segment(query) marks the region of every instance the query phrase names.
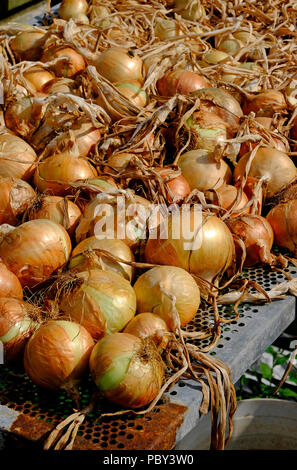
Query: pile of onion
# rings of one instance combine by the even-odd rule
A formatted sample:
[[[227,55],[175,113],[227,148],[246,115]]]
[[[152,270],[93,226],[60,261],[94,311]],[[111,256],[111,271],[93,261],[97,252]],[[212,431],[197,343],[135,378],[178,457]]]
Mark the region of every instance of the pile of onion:
[[[91,269],[88,271],[78,273],[71,280],[73,287],[66,288],[60,299],[59,304],[61,311],[68,318],[84,326],[95,339],[99,339],[105,335],[122,330],[135,314],[136,310],[136,295],[130,283],[120,275],[98,269]]]
[[[28,215],[29,220],[42,219],[48,219],[61,225],[67,230],[68,234],[72,237],[79,222],[81,215],[81,210],[76,204],[67,198],[56,196],[51,196],[41,195],[35,199],[33,205],[29,208]]]
[[[34,174],[34,183],[40,193],[47,193],[58,196],[64,196],[72,192],[71,183],[85,180],[89,178],[95,178],[97,175],[96,169],[92,166],[86,158],[74,155],[68,152],[57,154],[55,154],[40,162]]]
[[[249,176],[256,178],[266,177],[266,185],[265,198],[269,199],[271,198],[284,189],[297,178],[297,169],[292,160],[286,153],[270,147],[260,147],[256,152],[252,161],[248,175]],[[234,178],[235,182],[240,181],[243,177],[246,171],[246,166],[252,153],[250,152],[241,157],[234,170]]]
[[[143,407],[153,401],[157,396],[161,388],[164,376],[164,365],[161,357],[152,341],[148,339],[142,339],[127,333],[114,333],[103,338],[97,343],[92,352],[90,358],[90,368],[93,379],[98,389],[105,398],[114,403],[123,407],[135,409]]]
[[[37,155],[31,146],[21,138],[16,136],[9,132],[0,134],[0,177],[10,177],[23,179],[28,182],[34,172],[36,167],[34,163],[37,159]]]
[[[273,255],[270,253],[273,245],[274,237],[272,228],[269,222],[264,217],[257,215],[246,214],[230,220],[226,221],[227,224],[232,233],[240,238],[244,243],[246,250],[246,257],[244,263],[245,266],[253,266],[259,263],[273,264]]]
[[[5,264],[19,279],[23,287],[32,287],[48,278],[55,271],[66,263],[69,258],[71,250],[71,243],[70,238],[67,232],[61,225],[46,219],[37,219],[25,223],[8,232],[2,239],[0,243],[0,257]]]
[[[82,240],[73,250],[68,267],[73,272],[78,272],[87,271],[88,269],[97,268],[120,275],[129,281],[131,281],[133,276],[134,270],[132,266],[115,260],[108,256],[108,252],[109,254],[129,263],[134,262],[134,257],[132,252],[128,246],[121,239],[99,239],[94,236]],[[100,250],[106,251],[107,255],[106,255]]]
[[[17,178],[9,177],[0,178],[0,224],[6,223],[12,225],[17,225],[20,216],[29,208],[36,197],[36,194],[31,185],[25,181]]]
[[[279,246],[288,249],[296,258],[297,254],[297,220],[296,216],[297,204],[297,200],[295,199],[278,204],[270,210],[266,217],[273,230],[275,243]]]
[[[174,266],[159,266],[151,269],[139,276],[134,286],[137,299],[137,313],[150,312],[157,314],[164,320],[171,331],[175,331],[176,321],[172,311],[172,302],[168,294],[175,296],[175,307],[179,316],[181,328],[193,319],[200,305],[200,290],[192,276],[184,269]]]
[[[217,285],[222,276],[233,264],[235,251],[233,239],[232,235],[226,224],[217,216],[199,212],[195,214],[194,209],[189,211],[178,212],[171,215],[161,224],[156,232],[152,232],[152,236],[148,239],[145,250],[145,255],[147,262],[157,264],[176,266],[180,267],[198,276],[204,280]],[[164,240],[164,234],[168,222],[168,238]]]
[[[220,162],[216,162],[211,152],[207,150],[198,149],[196,150],[188,151],[181,155],[177,163],[182,172],[182,174],[189,184],[191,190],[196,189],[203,191],[218,188],[224,184],[230,184],[232,180],[232,173],[230,168],[224,160],[220,160]]]
[[[0,341],[4,346],[5,360],[10,361],[18,358],[22,352],[29,338],[38,326],[37,322],[33,320],[32,312],[33,308],[32,305],[18,298],[6,297],[0,297]]]
[[[24,355],[24,365],[26,372],[33,382],[41,387],[49,389],[64,389],[69,391],[75,387],[88,372],[88,363],[91,352],[94,346],[94,341],[90,335],[83,326],[73,322],[61,320],[51,320],[39,327],[27,343]]]

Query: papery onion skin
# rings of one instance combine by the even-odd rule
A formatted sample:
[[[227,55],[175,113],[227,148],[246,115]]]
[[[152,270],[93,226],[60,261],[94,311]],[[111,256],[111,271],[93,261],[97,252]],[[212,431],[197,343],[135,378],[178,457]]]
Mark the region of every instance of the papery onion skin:
[[[168,72],[161,78],[157,82],[157,88],[159,93],[163,96],[173,96],[177,93],[188,95],[192,92],[202,88],[210,87],[211,86],[207,80],[202,76],[197,73],[187,70],[177,69]]]
[[[18,217],[21,216],[32,203],[36,197],[36,193],[29,183],[17,178],[8,177],[6,178],[0,178],[0,224],[6,223],[11,225],[15,225],[19,222]]]
[[[215,189],[225,184],[231,183],[232,179],[232,173],[230,168],[226,162],[222,159],[219,163],[215,162],[210,151],[199,149],[195,150],[189,151],[181,155],[177,163],[182,172],[182,174],[189,184],[191,189],[197,189],[201,191],[205,191],[211,189]]]
[[[229,185],[222,185],[221,187],[212,192],[210,191],[206,193],[206,199],[212,204],[220,206],[228,211],[232,208],[232,213],[228,216],[232,218],[239,216],[242,213],[248,213],[250,209],[248,207],[244,209],[243,208],[248,202],[248,198],[244,191],[242,192],[241,197],[237,205],[233,206],[238,196],[238,190],[235,186]]]
[[[42,51],[42,47],[46,37],[46,33],[39,30],[34,30],[30,31],[23,31],[17,34],[10,42],[10,46],[16,57],[20,61],[26,60],[27,61],[36,61],[40,58]]]
[[[158,394],[162,385],[164,374],[164,364],[153,342],[148,340],[143,340],[127,333],[117,333],[106,336],[97,343],[92,352],[90,358],[90,366],[91,374],[96,385],[102,395],[110,401],[126,408],[137,409],[149,404]]]
[[[26,345],[24,357],[24,365],[26,372],[34,383],[43,388],[56,390],[63,388],[68,389],[78,384],[87,372],[89,357],[94,346],[94,341],[88,332],[80,325],[73,322],[61,320],[51,320],[39,327]]]
[[[70,200],[57,196],[44,196],[39,199],[33,206],[29,211],[29,220],[42,219],[48,219],[53,221],[63,226],[67,231],[71,237],[73,236],[76,228],[78,224],[82,213],[78,206]]]
[[[18,97],[15,101],[12,101],[7,105],[4,116],[6,126],[12,131],[17,133],[20,137],[25,138],[30,136],[37,128],[40,123],[42,116],[42,105],[34,100],[34,97],[28,96]]]
[[[246,257],[244,262],[244,266],[253,266],[259,263],[266,263],[270,264],[272,262],[271,251],[273,244],[274,237],[272,228],[268,221],[263,216],[247,214],[234,219],[231,219],[226,222],[232,233],[236,235],[242,239],[246,248]]]
[[[149,263],[176,266],[180,267],[192,273],[213,284],[217,284],[223,275],[232,265],[234,261],[235,249],[232,235],[226,224],[216,216],[202,213],[202,229],[201,224],[200,216],[197,217],[198,227],[195,222],[194,213],[192,209],[190,212],[183,212],[171,215],[168,219],[168,238],[166,239],[159,237],[162,232],[162,221],[157,232],[157,239],[154,232],[147,242],[145,250],[145,259]],[[187,235],[185,240],[185,230]]]
[[[71,243],[70,238],[67,232],[61,225],[46,219],[39,219],[27,222],[17,227],[5,235],[0,244],[0,257],[7,267],[17,276],[23,287],[34,287],[36,284],[45,280],[57,269],[62,266],[68,261],[71,250]]]
[[[10,297],[16,298],[22,300],[23,298],[23,290],[19,280],[18,279],[15,274],[11,272],[0,259],[0,298],[5,297],[7,298]]]
[[[84,70],[86,66],[86,63],[84,57],[76,51],[73,47],[65,45],[55,47],[51,47],[45,51],[41,59],[42,62],[47,62],[54,59],[62,57],[66,57],[70,60],[61,60],[51,67],[57,77],[73,78]]]
[[[154,342],[158,349],[163,349],[168,342],[169,337],[167,334],[169,331],[168,327],[165,321],[157,314],[149,312],[142,312],[144,313],[137,314],[127,325],[123,331],[124,333],[128,333],[143,339],[146,338],[150,338]]]
[[[136,295],[130,283],[120,275],[98,269],[89,269],[91,270],[75,274],[78,281],[78,286],[61,298],[59,303],[61,311],[69,318],[84,326],[94,339],[98,339],[106,335],[122,330],[135,314],[136,310]]]
[[[104,77],[113,83],[120,83],[129,80],[135,80],[143,84],[144,79],[142,70],[143,66],[142,59],[133,53],[133,52],[123,48],[117,47],[112,47],[104,50],[97,58],[95,64],[97,71]]]
[[[37,327],[37,323],[33,321],[30,315],[31,305],[28,303],[21,300],[22,299],[0,297],[0,341],[4,346],[5,361],[11,361],[17,359],[24,348],[27,341]]]
[[[66,152],[51,156],[39,163],[38,167],[34,175],[34,184],[41,193],[46,193],[58,196],[64,196],[72,192],[71,183],[85,180],[89,178],[95,178],[97,175],[97,171],[89,162],[86,158],[72,155]]]
[[[101,240],[93,236],[83,240],[76,246],[72,252],[71,258],[69,262],[69,269],[74,272],[79,272],[86,271],[93,268],[103,269],[105,271],[109,271],[122,276],[129,281],[131,281],[134,273],[133,267],[128,264],[120,263],[109,258],[102,253],[95,251],[98,250],[103,250],[108,252],[112,255],[130,263],[134,261],[134,257],[129,247],[122,240],[116,239],[105,239]],[[88,257],[88,252],[92,252],[94,253],[93,257]]]
[[[164,320],[171,331],[175,330],[176,322],[172,314],[172,305],[169,298],[162,290],[163,289],[176,298],[175,306],[179,315],[181,328],[193,319],[200,305],[200,290],[192,276],[184,269],[174,266],[159,266],[151,269],[139,276],[134,286],[137,299],[137,313],[150,312],[157,314]]]
[[[297,169],[290,157],[286,153],[270,147],[260,147],[256,152],[250,167],[249,176],[256,178],[267,177],[267,183],[265,193],[265,198],[269,199],[271,198],[284,189],[297,178]],[[248,160],[250,156],[250,152],[241,157],[236,166],[233,174],[235,182],[240,181],[243,177]]]
[[[248,176],[246,179],[245,186],[244,184],[243,190],[244,192],[248,198],[248,200],[250,200],[254,197],[256,189],[256,187],[259,181],[259,179],[252,177]],[[261,215],[263,203],[263,192],[262,185],[259,191],[257,199],[256,197],[256,202],[253,202],[252,206],[249,207],[253,207],[254,213],[258,215]],[[235,184],[235,187],[239,188],[241,184],[240,180],[239,182]]]
[[[244,102],[243,109],[244,114],[247,115],[251,112],[255,112],[257,116],[272,117],[275,113],[283,110],[287,107],[285,99],[283,94],[277,90],[271,89],[264,92],[262,92],[256,95],[251,99],[248,99]]]
[[[98,143],[102,135],[101,130],[93,126],[92,122],[90,120],[89,122],[85,122],[79,125],[79,127],[72,126],[71,130],[75,137],[76,144],[77,144],[80,157],[87,157],[96,144]]]
[[[270,210],[266,217],[267,220],[270,224],[273,230],[275,243],[280,247],[288,249],[296,258],[297,252],[297,219],[296,215],[297,205],[297,199],[292,200],[288,201],[278,204]]]
[[[37,160],[37,155],[31,146],[21,138],[7,132],[0,135],[0,177],[12,177],[22,179],[26,181],[29,181],[34,172],[36,167],[33,163]]]

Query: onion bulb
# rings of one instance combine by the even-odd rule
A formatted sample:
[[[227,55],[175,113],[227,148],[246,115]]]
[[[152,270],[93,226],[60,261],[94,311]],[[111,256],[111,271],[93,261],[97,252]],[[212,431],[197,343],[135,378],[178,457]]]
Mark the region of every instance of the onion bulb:
[[[81,241],[73,250],[69,264],[69,269],[74,272],[79,272],[86,271],[89,269],[96,268],[111,272],[120,275],[131,282],[134,270],[130,265],[113,260],[98,250],[103,250],[129,263],[134,262],[134,257],[129,247],[121,239],[105,239],[101,240],[93,236]]]
[[[163,41],[174,38],[182,34],[182,32],[177,22],[174,20],[160,18],[156,18],[155,22],[154,29],[155,36],[159,39]]]
[[[279,113],[287,108],[286,102],[283,93],[277,90],[271,89],[257,94],[251,98],[246,98],[246,99],[243,105],[243,112],[247,115],[251,112],[256,113],[256,116],[273,117],[274,113]]]
[[[211,49],[211,50],[203,54],[200,64],[203,67],[208,67],[219,64],[219,63],[223,63],[227,62],[230,58],[229,54],[223,51],[220,51],[216,49]]]
[[[38,219],[24,223],[8,233],[2,239],[0,245],[0,257],[7,267],[18,277],[23,287],[32,287],[48,278],[52,273],[67,262],[69,258],[71,250],[71,242],[68,234],[62,226],[49,220],[43,219]]]
[[[18,217],[24,213],[32,203],[36,196],[34,189],[26,182],[20,179],[9,177],[4,178],[0,178],[0,224],[6,223],[12,225],[16,225],[18,222]]]
[[[127,333],[116,333],[102,338],[96,345],[93,350],[90,357],[90,369],[92,377],[96,385],[103,397],[116,404],[128,408],[137,409],[149,404],[153,399],[157,397],[162,385],[164,374],[164,364],[161,357],[152,341],[141,339]]]
[[[28,212],[29,220],[42,219],[48,219],[53,221],[63,226],[67,231],[70,236],[74,236],[73,235],[78,224],[81,215],[81,211],[77,205],[69,199],[56,196],[41,196],[36,198],[33,205],[31,207]]]
[[[5,264],[0,260],[0,298],[5,297],[11,297],[16,298],[22,300],[23,298],[23,290],[19,280],[18,279],[15,274],[8,270]]]
[[[51,81],[55,78],[54,74],[50,72],[44,68],[40,66],[34,66],[24,72],[23,75],[30,88],[37,93],[43,93],[43,89],[46,84]]]
[[[128,323],[123,332],[128,333],[143,339],[148,338],[154,342],[158,349],[163,349],[166,345],[169,339],[167,335],[169,331],[168,327],[165,321],[157,314],[149,312],[144,312],[137,315]]]
[[[105,49],[102,53],[101,52],[95,62],[96,69],[100,74],[112,83],[121,83],[125,81],[135,80],[142,84],[144,80],[143,73],[143,62],[141,58],[134,54],[134,52],[120,47],[113,47]]]
[[[86,66],[85,58],[72,47],[65,45],[61,45],[59,46],[54,46],[47,49],[43,54],[41,61],[43,62],[47,62],[50,60],[65,57],[67,58],[64,60],[59,60],[56,64],[51,67],[57,77],[63,77],[72,78],[83,71]]]
[[[206,14],[205,10],[203,6],[200,1],[201,0],[194,0],[190,2],[187,0],[175,0],[175,8],[181,11],[177,11],[184,19],[196,22],[202,19]]]
[[[146,106],[147,102],[147,95],[145,91],[141,87],[141,83],[135,80],[128,80],[130,81],[125,81],[116,84],[116,87],[120,93],[132,102],[135,106],[142,107]]]
[[[244,262],[244,266],[253,266],[259,263],[264,263],[271,264],[273,259],[271,252],[274,237],[272,228],[268,221],[263,216],[247,214],[246,215],[242,215],[234,219],[230,219],[226,222],[231,232],[239,237],[244,243],[246,250],[246,258]]]
[[[10,133],[7,132],[0,134],[0,177],[10,177],[22,179],[28,182],[35,170],[35,165],[33,164],[37,159],[36,153],[30,145],[22,139]]]
[[[295,199],[278,204],[270,210],[266,217],[272,228],[274,233],[274,239],[275,243],[279,246],[288,249],[296,258],[297,252],[297,225],[296,220],[297,200]]]
[[[5,120],[6,127],[20,136],[28,139],[38,127],[41,121],[43,113],[43,108],[42,104],[37,102],[33,97],[29,96],[21,96],[9,102],[6,108],[4,116]]]
[[[257,151],[251,163],[250,170],[248,176],[257,178],[266,177],[266,185],[265,198],[269,199],[271,198],[284,189],[297,178],[297,169],[290,157],[285,153],[270,147],[260,147]],[[243,177],[245,173],[247,163],[250,156],[250,152],[241,157],[236,166],[234,172],[234,178],[235,182],[240,181]]]
[[[130,283],[120,275],[98,269],[93,269],[83,272],[77,273],[74,282],[74,288],[67,291],[62,296],[59,303],[61,310],[67,318],[77,322],[85,327],[89,332],[93,338],[98,339],[106,335],[122,330],[135,314],[136,310],[136,295]]]
[[[203,76],[191,71],[187,70],[180,69],[176,69],[166,73],[164,76],[157,81],[157,88],[160,95],[165,96],[172,96],[176,94],[176,93],[188,95],[192,92],[202,88],[210,87],[211,86],[207,80]]]
[[[69,194],[71,191],[71,183],[85,180],[89,178],[95,178],[97,175],[96,169],[92,166],[86,158],[74,155],[68,152],[65,152],[53,155],[40,162],[34,174],[34,184],[41,193],[46,193],[63,196]]]
[[[234,55],[244,46],[242,42],[239,40],[235,38],[230,37],[221,41],[217,48],[220,52],[221,51],[225,52],[230,55]]]
[[[40,30],[35,30],[31,29],[33,30],[19,32],[10,42],[10,46],[18,61],[38,61],[42,53],[42,47],[44,43],[46,37],[46,33]]]
[[[155,169],[160,175],[164,182],[167,200],[170,204],[174,202],[181,202],[184,198],[190,194],[191,190],[189,183],[183,175],[181,175],[174,177],[174,173],[171,169],[167,168],[163,168],[159,169]]]
[[[193,278],[186,270],[173,266],[159,266],[151,269],[139,276],[134,286],[137,299],[137,313],[150,312],[157,314],[164,320],[171,331],[175,331],[176,321],[172,311],[172,303],[166,292],[173,295],[176,300],[175,306],[180,320],[181,328],[193,319],[200,305],[200,290]]]
[[[230,168],[224,160],[220,160],[220,162],[215,162],[211,153],[206,150],[198,149],[200,150],[195,150],[189,151],[181,155],[177,163],[182,172],[182,174],[189,184],[191,189],[197,189],[201,191],[205,191],[211,189],[216,189],[226,183],[227,184],[231,183],[232,177],[232,173]]]
[[[80,19],[80,15],[86,15],[89,7],[88,4],[87,0],[63,0],[60,6],[58,11],[60,18],[61,18],[67,21],[71,19]]]
[[[148,239],[145,250],[145,259],[149,263],[176,266],[180,267],[201,278],[214,284],[217,284],[222,276],[232,264],[234,260],[234,244],[232,235],[226,224],[216,216],[198,212],[198,214],[192,210],[174,213],[161,223],[159,229]],[[168,223],[168,237],[164,240],[164,225]]]
[[[40,326],[32,336],[26,346],[24,356],[24,363],[25,371],[34,383],[39,386],[48,389],[61,389],[70,390],[78,384],[88,371],[88,363],[91,352],[94,346],[94,341],[88,332],[80,325],[73,322],[61,320],[51,320]]]
[[[32,310],[35,308],[29,303],[16,298],[10,298],[0,297],[0,341],[4,347],[5,360],[10,361],[16,359],[23,350],[29,338],[37,327],[38,323],[33,320]]]
[[[256,195],[256,188],[259,181],[259,179],[257,178],[252,177],[248,176],[246,179],[245,186],[244,184],[243,191],[244,193],[247,197],[249,201],[253,198],[253,204],[249,207],[252,207],[255,214],[260,215],[261,215],[263,202],[263,190],[262,186],[260,187],[258,191],[258,195]],[[240,187],[241,183],[240,181],[235,184],[235,187]]]
[[[248,202],[248,198],[246,194],[242,191],[241,197],[237,204],[234,205],[236,200],[238,196],[238,190],[235,186],[226,184],[215,190],[206,192],[205,196],[207,201],[220,207],[228,211],[232,208],[232,211],[229,217],[233,218],[238,216],[242,213],[248,213],[250,209],[248,207],[244,209],[243,208]]]

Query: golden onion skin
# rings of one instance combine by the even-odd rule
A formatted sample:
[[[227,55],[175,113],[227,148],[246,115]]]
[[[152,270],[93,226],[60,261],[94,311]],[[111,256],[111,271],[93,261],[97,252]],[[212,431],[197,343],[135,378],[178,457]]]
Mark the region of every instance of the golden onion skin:
[[[140,408],[150,403],[157,395],[162,385],[164,374],[164,364],[153,342],[148,340],[143,340],[127,333],[114,333],[103,338],[97,343],[92,352],[90,358],[90,368],[93,379],[100,392],[105,398],[114,403],[123,407],[135,409]]]
[[[96,69],[101,75],[113,83],[119,83],[131,80],[135,80],[142,84],[144,80],[143,73],[143,62],[141,58],[124,48],[118,47],[112,47],[106,49],[101,53],[98,56],[95,62]]]
[[[51,320],[39,327],[26,345],[24,357],[24,366],[27,373],[33,382],[37,385],[44,388],[51,389],[69,388],[78,383],[88,370],[88,363],[90,354],[94,346],[94,341],[88,332],[80,325],[73,322],[61,320]]]
[[[167,324],[170,330],[174,330],[176,324],[172,314],[172,305],[169,298],[162,290],[163,289],[170,294],[175,296],[176,300],[175,306],[179,315],[181,327],[183,327],[193,319],[200,305],[200,290],[192,276],[184,269],[174,266],[162,266],[153,268],[140,275],[134,285],[134,289],[136,293],[137,301],[137,313],[147,312],[151,312],[160,316]]]
[[[128,333],[143,339],[150,338],[154,342],[158,349],[164,348],[168,342],[169,338],[168,334],[169,330],[167,325],[165,321],[157,314],[149,312],[142,312],[144,313],[137,314],[127,325],[123,331],[124,333]]]
[[[288,249],[295,257],[297,254],[297,222],[296,214],[297,206],[297,200],[295,199],[278,204],[270,210],[266,217],[267,220],[270,224],[273,230],[275,243],[279,246]]]
[[[33,287],[37,284],[45,280],[57,269],[62,266],[68,261],[71,250],[71,243],[70,238],[66,230],[60,225],[52,221],[45,219],[39,219],[27,222],[17,227],[5,235],[0,244],[0,257],[5,264],[18,278],[22,286]]]
[[[4,133],[0,135],[0,177],[12,177],[22,179],[26,181],[29,181],[34,172],[36,167],[33,163],[37,160],[37,155],[30,145],[22,139],[10,133]]]
[[[13,273],[7,268],[5,264],[0,261],[0,297],[13,297],[22,300],[23,298],[23,290],[19,280],[14,273]]]
[[[98,339],[102,337],[106,334],[110,334],[122,330],[135,314],[136,310],[136,296],[131,284],[120,276],[116,274],[98,269],[91,269],[86,272],[77,273],[78,286],[62,297],[59,304],[60,308],[64,315],[82,325],[89,331],[93,338]]]
[[[18,217],[26,211],[26,210],[32,203],[36,197],[36,193],[30,184],[23,180],[17,178],[8,177],[4,178],[0,178],[0,224],[6,223],[12,225],[16,225],[18,222]]]

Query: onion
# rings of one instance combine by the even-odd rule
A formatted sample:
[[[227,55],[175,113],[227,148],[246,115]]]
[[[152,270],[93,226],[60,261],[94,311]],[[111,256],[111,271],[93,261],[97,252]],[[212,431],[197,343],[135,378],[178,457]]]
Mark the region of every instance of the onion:
[[[69,258],[71,250],[71,244],[69,236],[65,229],[60,225],[47,219],[39,219],[24,223],[8,233],[2,238],[0,245],[0,257],[5,264],[19,279],[23,287],[32,287],[45,280],[56,270],[67,262]]]
[[[208,112],[204,109],[203,111],[195,111],[186,121],[185,126],[188,132],[190,132],[191,138],[191,147],[195,149],[204,149],[204,151],[214,151],[217,145],[222,144],[226,141],[227,137],[226,122],[214,113]]]
[[[32,133],[36,130],[40,123],[42,118],[43,112],[43,108],[42,104],[38,103],[33,97],[29,96],[21,96],[10,102],[8,104],[5,111],[5,115],[4,115],[6,127],[20,136],[28,139]]]
[[[60,19],[61,18],[67,21],[71,19],[80,19],[80,15],[86,15],[87,12],[89,7],[87,0],[63,0],[59,8],[58,15],[59,13]]]
[[[190,2],[187,0],[175,0],[175,8],[178,10],[182,10],[177,12],[185,19],[188,20],[195,22],[202,19],[206,14],[204,7],[201,4],[200,0],[194,0]]]
[[[30,145],[22,139],[10,133],[6,132],[0,135],[0,177],[10,177],[22,179],[28,181],[31,177],[35,170],[35,165],[32,164],[38,159],[36,153]]]
[[[94,346],[94,341],[88,332],[80,325],[73,322],[60,320],[58,321],[51,320],[39,327],[27,343],[24,356],[24,366],[27,374],[36,385],[48,389],[62,389],[69,390],[78,384],[88,371],[88,363],[91,352]]]
[[[256,113],[256,116],[273,117],[274,114],[282,111],[287,108],[286,102],[283,94],[277,90],[271,89],[264,92],[259,93],[251,98],[246,98],[246,99],[243,105],[243,112],[247,115],[251,112]]]
[[[65,45],[61,45],[59,46],[54,46],[47,49],[43,54],[41,61],[46,62],[61,57],[65,57],[70,60],[58,61],[55,65],[51,66],[56,76],[61,77],[73,78],[84,70],[86,66],[85,58],[80,54],[72,47]]]
[[[77,322],[82,325],[89,331],[93,338],[98,339],[106,335],[122,330],[135,314],[136,310],[136,295],[130,283],[120,275],[98,269],[92,269],[88,271],[76,274],[77,286],[67,292],[61,297],[59,305],[62,312],[70,319]]]
[[[200,150],[193,150],[185,153],[180,156],[177,165],[181,168],[182,174],[190,185],[191,190],[196,189],[203,191],[211,189],[216,189],[226,183],[227,184],[231,183],[232,177],[232,173],[230,168],[224,160],[220,160],[220,163],[215,162],[211,153],[206,150],[198,149]]]
[[[32,187],[26,182],[22,180],[10,177],[0,178],[0,224],[6,223],[12,225],[16,225],[18,222],[18,217],[23,214],[26,210],[32,203],[36,196],[36,194]]]
[[[10,42],[10,46],[16,57],[20,61],[38,61],[42,53],[42,47],[44,43],[46,37],[46,33],[39,30],[33,30],[29,31],[23,31],[17,34]]]
[[[165,221],[160,224],[160,229],[148,239],[145,250],[145,257],[147,262],[157,264],[176,266],[180,267],[198,276],[203,279],[217,285],[224,272],[232,265],[234,254],[234,244],[231,232],[223,221],[214,215],[210,215],[205,213],[201,213],[202,221],[198,214],[196,223],[195,221],[194,210],[171,214]],[[162,238],[162,229],[168,221],[168,239]]]
[[[170,204],[174,202],[181,202],[184,198],[190,194],[191,189],[189,184],[183,175],[180,175],[174,178],[174,173],[171,169],[167,168],[162,168],[160,169],[154,169],[159,173],[161,177],[164,181],[167,199]]]
[[[230,219],[226,222],[231,232],[241,238],[244,243],[246,250],[246,258],[244,262],[244,266],[253,266],[259,263],[263,263],[272,264],[272,256],[270,252],[273,245],[273,231],[271,226],[265,218],[259,215],[254,215],[248,214],[246,215],[242,215],[234,219]]]
[[[256,187],[259,181],[259,179],[253,177],[247,176],[245,184],[243,188],[244,193],[247,197],[249,201],[255,196]],[[263,202],[263,190],[261,185],[258,195],[256,199],[251,207],[253,207],[255,212],[254,213],[258,215],[261,215]],[[235,187],[240,187],[241,183],[240,181],[236,183],[235,182]]]
[[[4,346],[5,360],[10,361],[16,359],[23,350],[28,339],[32,334],[37,326],[37,323],[33,319],[31,314],[33,307],[28,303],[16,298],[10,298],[0,297],[0,341]]]
[[[42,92],[47,95],[61,93],[70,93],[75,94],[75,81],[72,79],[59,77],[52,80],[46,83],[44,87],[42,88]]]
[[[178,24],[175,20],[172,20],[160,18],[156,18],[155,22],[154,31],[156,37],[162,41],[174,38],[182,34],[182,32]]]
[[[203,54],[200,64],[203,67],[207,67],[221,63],[223,63],[227,62],[230,58],[229,54],[223,51],[220,51],[216,49],[213,49]]]
[[[15,274],[8,270],[5,264],[0,260],[0,297],[11,297],[16,298],[22,300],[23,298],[23,290],[21,285],[18,279]]]
[[[87,122],[80,123],[71,127],[71,132],[73,133],[80,157],[87,157],[93,149],[94,147],[99,141],[102,135],[101,130],[93,126],[92,121],[85,121]]]
[[[248,198],[244,191],[242,192],[240,200],[235,207],[234,204],[238,196],[238,190],[235,186],[229,185],[223,185],[215,190],[206,192],[205,196],[207,200],[211,203],[219,206],[228,211],[232,208],[232,211],[229,217],[233,218],[238,216],[243,213],[249,213],[249,207],[241,211],[240,211],[248,202]]]
[[[297,169],[289,156],[285,153],[270,147],[260,147],[257,151],[251,164],[248,176],[254,177],[256,178],[267,177],[267,184],[265,194],[265,196],[268,200],[284,189],[297,178]],[[249,153],[241,157],[234,170],[234,178],[235,182],[241,180],[244,175],[247,163],[251,154]]]
[[[130,50],[118,47],[113,47],[105,49],[96,60],[95,65],[98,72],[112,83],[121,83],[125,81],[135,80],[142,84],[144,80],[142,68],[143,68],[143,62],[141,58],[136,55]]]
[[[116,84],[116,86],[120,93],[130,100],[135,106],[142,107],[146,106],[147,102],[147,95],[145,91],[141,88],[141,83],[135,80],[128,80],[130,81],[126,81]]]
[[[145,236],[147,219],[152,209],[152,203],[146,199],[135,195],[132,199],[125,201],[125,211],[120,205],[119,208],[115,197],[114,203],[108,201],[108,206],[102,203],[96,198],[92,199],[87,205],[80,220],[80,222],[76,230],[76,238],[77,242],[94,235],[98,238],[106,239],[121,238],[133,251],[138,247],[140,242]]]
[[[274,240],[277,245],[281,247],[286,248],[296,257],[297,253],[297,228],[296,219],[297,199],[286,201],[276,205],[276,206],[271,209],[266,217],[272,228],[274,233]]]
[[[163,349],[168,342],[168,338],[167,333],[169,332],[168,327],[165,321],[157,314],[149,312],[144,312],[135,316],[127,325],[124,330],[124,333],[128,333],[143,339],[148,338],[154,342],[158,349]]]
[[[226,39],[221,42],[220,43],[217,48],[218,48],[219,51],[221,51],[225,52],[230,55],[235,55],[244,45],[240,40],[231,37],[231,38]]]
[[[34,66],[29,69],[23,73],[26,82],[28,82],[29,88],[30,86],[34,92],[34,89],[36,93],[43,93],[43,88],[48,82],[52,81],[55,77],[53,74],[44,68],[40,66]]]
[[[70,236],[73,236],[77,225],[81,216],[81,211],[77,205],[68,199],[56,196],[42,196],[37,199],[29,211],[29,220],[42,219],[48,219],[53,221],[63,226],[67,231]]]
[[[207,80],[203,76],[188,70],[176,69],[166,73],[164,76],[157,81],[157,88],[160,95],[165,96],[172,96],[176,94],[176,93],[188,95],[192,92],[202,88],[210,87],[211,86]]]
[[[122,240],[116,239],[105,239],[101,240],[93,236],[81,241],[74,249],[69,264],[69,268],[74,272],[79,272],[94,268],[97,268],[120,275],[129,281],[132,281],[133,271],[132,266],[112,260],[107,256],[95,250],[103,250],[129,263],[134,261],[134,257],[130,249]]]
[[[106,167],[104,167],[104,172],[107,173],[116,174],[121,172],[124,170],[128,169],[128,168],[132,162],[133,158],[134,160],[138,159],[134,153],[125,152],[121,152],[119,153],[114,153],[108,158]]]
[[[106,336],[97,343],[92,352],[90,358],[90,366],[91,374],[96,385],[103,396],[110,401],[124,407],[135,409],[140,408],[150,403],[158,394],[162,385],[164,374],[164,365],[161,357],[152,341],[148,340],[143,340],[127,333],[117,333]]]
[[[200,291],[192,276],[184,269],[173,266],[159,266],[151,269],[139,276],[134,286],[137,299],[137,313],[150,312],[157,314],[164,320],[171,331],[175,330],[176,322],[172,312],[172,303],[164,291],[175,296],[176,301],[175,306],[180,319],[180,324],[182,328],[193,319],[200,305]]]
[[[269,147],[274,148],[280,151],[285,152],[287,151],[287,147],[281,139],[275,137],[271,137],[269,144]],[[258,143],[256,142],[250,142],[246,141],[248,142],[243,142],[240,147],[239,157],[240,155],[240,157],[251,151],[256,147]],[[253,133],[258,133],[254,131],[253,131]]]
[[[252,42],[256,39],[254,35],[247,31],[237,31],[233,33],[233,37],[240,41],[244,44],[246,45]]]
[[[69,194],[71,191],[71,183],[77,182],[91,178],[95,178],[97,175],[96,169],[92,166],[86,158],[74,155],[68,152],[57,154],[55,154],[47,158],[43,161],[39,163],[34,175],[34,184],[41,193],[46,193],[63,196]]]

